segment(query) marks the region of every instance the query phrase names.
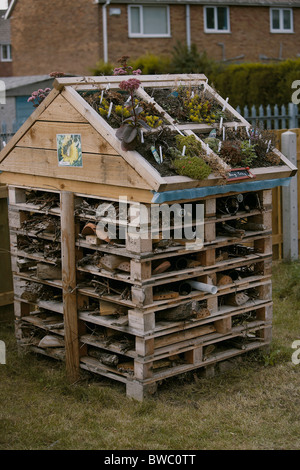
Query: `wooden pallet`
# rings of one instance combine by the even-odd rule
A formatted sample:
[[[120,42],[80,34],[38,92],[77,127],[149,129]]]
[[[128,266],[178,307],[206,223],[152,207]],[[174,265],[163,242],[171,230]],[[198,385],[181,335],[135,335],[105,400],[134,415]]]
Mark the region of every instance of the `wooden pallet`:
[[[49,208],[32,203],[32,191],[40,197],[45,193],[44,189],[12,187],[8,188],[10,197],[9,215],[15,298],[16,334],[19,346],[66,362],[69,378],[74,379],[82,369],[123,382],[126,386],[127,395],[140,400],[149,393],[153,393],[161,380],[196,369],[208,367],[251,350],[266,347],[270,344],[272,327],[271,240],[271,189],[257,192],[261,207],[228,215],[218,213],[218,198],[212,197],[199,201],[205,205],[204,243],[201,249],[188,251],[180,244],[157,249],[154,240],[138,240],[134,246],[126,239],[122,244],[91,240],[82,234],[85,224],[97,221],[96,217],[76,210],[87,199],[83,194],[57,193],[57,206]],[[245,231],[243,237],[218,235],[219,223],[231,223],[246,219],[265,226],[263,230]],[[193,289],[189,292],[181,292],[179,286],[192,280],[216,285],[218,290],[213,294]],[[28,225],[35,215],[48,221],[54,218],[59,229],[59,235]],[[52,243],[60,246],[59,257],[50,259],[41,251],[34,252],[35,242],[49,250]],[[87,256],[97,258],[97,265],[81,263]],[[25,236],[33,243],[24,248],[22,241]]]

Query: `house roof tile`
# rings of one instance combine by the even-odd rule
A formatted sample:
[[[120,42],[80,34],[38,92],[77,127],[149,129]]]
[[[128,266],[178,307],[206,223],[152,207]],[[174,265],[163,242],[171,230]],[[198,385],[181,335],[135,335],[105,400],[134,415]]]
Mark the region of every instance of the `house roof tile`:
[[[228,1],[220,0],[110,0],[109,4],[119,3],[142,4],[152,4],[156,3],[177,4],[192,4],[207,5],[211,4],[214,5],[218,4],[229,5],[255,6],[265,6],[300,7],[300,0],[226,0]],[[95,3],[104,4],[106,3],[106,0],[95,0]]]
[[[0,77],[0,78],[5,84],[6,90],[9,90],[28,85],[32,84],[36,84],[40,82],[43,82],[47,80],[53,80],[49,75],[22,76],[2,77]]]
[[[231,5],[252,6],[265,6],[270,7],[274,6],[283,7],[300,7],[300,0],[228,0],[224,2],[224,0],[94,0],[94,3],[103,4],[101,5],[117,3],[145,4],[149,3],[154,4],[154,3],[179,4],[197,4],[202,5],[215,4],[221,4],[231,6]],[[11,1],[5,15],[5,19],[9,18],[18,0],[11,0]]]

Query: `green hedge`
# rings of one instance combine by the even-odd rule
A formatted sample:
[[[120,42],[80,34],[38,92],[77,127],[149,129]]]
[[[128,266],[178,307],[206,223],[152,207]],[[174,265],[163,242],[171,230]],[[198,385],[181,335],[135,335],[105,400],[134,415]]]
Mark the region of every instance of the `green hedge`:
[[[294,80],[300,79],[300,59],[295,60],[288,60],[277,63],[266,64],[254,63],[237,64],[229,65],[219,74],[211,74],[209,78],[213,85],[222,97],[228,96],[230,104],[234,107],[240,106],[241,108],[245,106],[260,105],[266,106],[268,104],[273,105],[277,104],[279,106],[286,105],[290,102],[294,91],[291,87]]]
[[[199,53],[195,45],[188,49],[186,45],[177,44],[170,56],[162,56],[150,54],[146,54],[133,61],[129,62],[135,69],[140,68],[143,74],[190,73],[204,73],[208,78],[209,82],[223,98],[228,97],[230,104],[235,108],[239,105],[241,109],[245,106],[274,105],[287,105],[291,100],[292,94],[295,90],[291,88],[293,81],[300,79],[300,58],[294,60],[290,59],[280,62],[266,64],[260,63],[247,63],[226,65],[208,58],[206,52]],[[109,75],[113,73],[113,68],[119,65],[105,64],[100,60],[92,70],[93,75]]]

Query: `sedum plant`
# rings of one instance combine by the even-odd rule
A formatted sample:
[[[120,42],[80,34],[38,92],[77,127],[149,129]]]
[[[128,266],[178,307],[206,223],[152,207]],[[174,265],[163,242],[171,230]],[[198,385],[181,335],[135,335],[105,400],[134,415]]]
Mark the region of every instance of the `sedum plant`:
[[[32,102],[34,107],[38,107],[42,101],[46,98],[51,91],[51,89],[50,88],[46,88],[44,89],[39,89],[36,91],[32,92],[32,95],[28,98],[27,102]]]
[[[241,160],[243,165],[246,166],[250,166],[257,157],[255,149],[255,145],[251,144],[250,140],[245,140],[241,142],[241,149],[242,155]]]
[[[198,156],[205,153],[203,149],[200,141],[196,139],[197,138],[193,135],[187,136],[180,135],[176,135],[175,139],[176,141],[176,147],[182,154],[184,146],[186,150],[184,155],[193,156]]]
[[[189,178],[201,180],[206,178],[211,172],[210,168],[204,161],[201,157],[193,156],[195,157],[191,157],[175,158],[173,164],[175,169],[177,173],[181,175],[191,177]]]
[[[145,119],[147,124],[152,128],[154,128],[154,129],[162,125],[163,121],[162,119],[155,115],[146,115]]]
[[[184,107],[186,111],[189,120],[193,122],[209,124],[213,124],[216,120],[216,116],[212,109],[212,105],[209,100],[206,99],[197,93],[193,95],[187,90],[186,97],[184,103]]]
[[[205,153],[200,142],[196,138],[194,135],[188,136],[177,135],[175,138],[176,142],[176,148],[172,148],[172,153],[174,158],[173,165],[177,173],[184,176],[187,176],[193,179],[205,179],[210,174],[212,170],[202,157],[205,157]]]
[[[239,140],[224,140],[222,144],[219,154],[222,159],[232,167],[245,166],[251,166],[257,157],[255,150],[255,145],[247,140],[237,141]]]
[[[123,92],[129,92],[129,97],[127,101],[124,105],[124,110],[119,110],[125,118],[121,126],[116,130],[116,136],[121,142],[122,149],[126,151],[132,149],[137,138],[139,130],[143,129],[148,130],[159,127],[163,122],[156,116],[148,115],[150,116],[145,116],[144,109],[135,99],[135,93],[141,83],[138,79],[134,77],[120,82],[119,87]],[[127,64],[128,56],[123,56],[119,61],[122,65],[119,67],[114,69],[114,75],[133,75],[137,76],[141,74],[141,70],[139,69],[135,70]]]
[[[43,89],[39,89],[36,91],[32,92],[31,96],[28,98],[27,102],[31,102],[33,103],[33,107],[38,107],[41,103],[48,95],[51,91],[51,89],[47,87],[48,88]],[[62,76],[66,75],[62,72],[53,71],[48,75],[52,78],[64,77]]]
[[[124,105],[130,113],[130,116],[124,120],[123,124],[117,129],[116,133],[116,137],[121,141],[122,149],[127,151],[132,148],[132,144],[138,135],[138,131],[141,127],[147,130],[151,130],[151,127],[142,119],[141,115],[144,111],[143,107],[139,105],[135,106],[134,92],[139,88],[141,82],[138,79],[132,78],[126,81],[122,81],[119,86],[121,90],[128,91],[130,96],[129,102]]]

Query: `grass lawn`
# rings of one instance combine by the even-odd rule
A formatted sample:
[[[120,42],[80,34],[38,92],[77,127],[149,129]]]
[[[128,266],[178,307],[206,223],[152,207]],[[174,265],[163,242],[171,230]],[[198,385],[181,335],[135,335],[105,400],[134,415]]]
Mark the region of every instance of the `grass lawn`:
[[[230,369],[211,378],[202,377],[201,370],[165,381],[158,388],[157,396],[140,403],[126,397],[124,385],[103,378],[84,374],[80,383],[71,386],[66,382],[64,368],[61,363],[33,355],[18,356],[14,335],[13,315],[9,308],[0,313],[0,339],[5,341],[7,350],[6,365],[0,365],[0,450],[7,450],[224,450],[291,450],[300,449],[300,364],[292,363],[292,354],[297,351],[291,347],[293,342],[300,339],[300,262],[273,264],[273,295],[274,305],[273,338],[270,352],[255,351],[243,356],[243,361],[234,361]]]

